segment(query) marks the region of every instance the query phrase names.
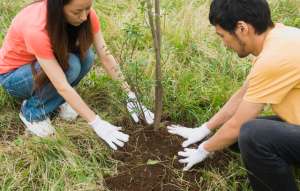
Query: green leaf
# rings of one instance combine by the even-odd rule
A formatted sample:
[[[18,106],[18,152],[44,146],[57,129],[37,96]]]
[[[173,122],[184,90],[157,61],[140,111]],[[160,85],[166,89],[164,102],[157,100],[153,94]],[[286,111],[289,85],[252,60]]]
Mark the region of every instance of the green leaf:
[[[149,159],[146,164],[149,165],[154,165],[160,163],[161,161]]]

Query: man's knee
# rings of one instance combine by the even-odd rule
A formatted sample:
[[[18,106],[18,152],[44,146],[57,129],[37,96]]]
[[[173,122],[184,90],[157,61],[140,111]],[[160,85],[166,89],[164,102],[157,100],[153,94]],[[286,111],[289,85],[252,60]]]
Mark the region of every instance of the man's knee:
[[[242,155],[247,153],[251,153],[251,151],[255,151],[256,153],[260,150],[261,146],[269,147],[276,138],[276,136],[274,136],[274,123],[279,123],[269,120],[259,119],[255,119],[247,122],[243,124],[240,130],[240,133],[238,141],[239,145]]]
[[[255,120],[251,120],[243,124],[240,130],[240,134],[238,140],[238,142],[241,152],[244,152],[254,147],[255,143],[257,143],[262,136],[263,136],[260,132],[261,129],[263,128],[260,123],[262,121],[258,119],[253,119]]]

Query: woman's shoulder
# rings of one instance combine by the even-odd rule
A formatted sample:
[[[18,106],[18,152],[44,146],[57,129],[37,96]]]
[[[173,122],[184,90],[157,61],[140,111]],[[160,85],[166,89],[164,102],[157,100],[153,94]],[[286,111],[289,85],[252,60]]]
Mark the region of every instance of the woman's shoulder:
[[[46,24],[46,22],[47,10],[45,1],[40,1],[31,4],[23,8],[16,16],[13,21],[13,25],[14,25],[19,28],[22,27],[26,28],[30,28],[34,30],[36,29],[39,30],[39,29],[42,30],[45,28]]]

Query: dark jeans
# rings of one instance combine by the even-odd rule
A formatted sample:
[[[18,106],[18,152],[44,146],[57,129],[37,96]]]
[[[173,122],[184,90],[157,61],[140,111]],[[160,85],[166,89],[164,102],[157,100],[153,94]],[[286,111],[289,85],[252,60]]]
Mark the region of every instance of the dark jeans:
[[[294,191],[298,190],[293,174],[293,166],[296,166],[300,164],[300,126],[287,123],[276,117],[273,116],[269,117],[259,118],[246,122],[241,128],[238,142],[244,164],[247,170],[251,186],[254,191]]]

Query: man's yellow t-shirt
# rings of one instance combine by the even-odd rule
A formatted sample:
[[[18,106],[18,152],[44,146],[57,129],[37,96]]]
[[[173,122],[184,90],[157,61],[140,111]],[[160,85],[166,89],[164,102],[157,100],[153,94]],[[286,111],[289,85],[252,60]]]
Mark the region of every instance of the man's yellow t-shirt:
[[[265,40],[262,52],[255,58],[250,72],[247,78],[248,82],[248,88],[243,100],[253,103],[260,103],[271,104],[273,112],[286,121],[290,123],[300,125],[300,29],[286,26],[282,24],[276,24],[276,26],[270,31]]]

